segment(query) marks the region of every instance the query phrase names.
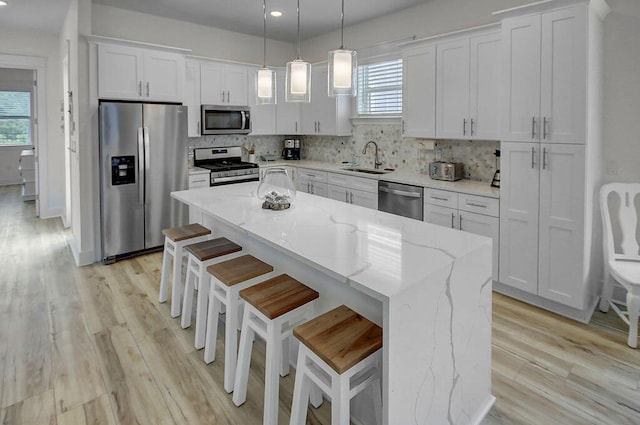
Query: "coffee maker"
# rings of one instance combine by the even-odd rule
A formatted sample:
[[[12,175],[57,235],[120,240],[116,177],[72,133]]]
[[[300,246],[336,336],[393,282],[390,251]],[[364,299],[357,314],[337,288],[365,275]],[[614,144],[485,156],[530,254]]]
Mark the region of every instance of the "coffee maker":
[[[283,159],[288,160],[300,160],[300,139],[285,139],[283,142],[284,147],[283,148],[282,155]]]

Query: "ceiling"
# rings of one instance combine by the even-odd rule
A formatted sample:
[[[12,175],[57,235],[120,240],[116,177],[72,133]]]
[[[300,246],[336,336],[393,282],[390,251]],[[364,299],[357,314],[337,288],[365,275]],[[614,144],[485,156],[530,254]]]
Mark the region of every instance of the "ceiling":
[[[263,34],[262,0],[91,0],[96,3],[232,31],[259,36]],[[70,0],[8,0],[9,5],[0,9],[0,26],[15,27],[57,33],[61,28]],[[341,0],[300,0],[301,39],[307,39],[336,30],[340,28]],[[345,26],[352,25],[425,2],[430,0],[345,0]],[[283,17],[275,18],[268,15],[267,26],[267,38],[295,43],[297,35],[296,0],[266,0],[267,11],[277,9],[283,12]]]

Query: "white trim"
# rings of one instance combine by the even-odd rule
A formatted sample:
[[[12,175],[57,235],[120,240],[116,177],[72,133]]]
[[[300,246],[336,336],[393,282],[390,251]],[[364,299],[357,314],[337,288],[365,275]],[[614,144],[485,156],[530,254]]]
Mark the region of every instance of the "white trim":
[[[0,67],[6,68],[29,69],[34,70],[36,74],[37,87],[35,89],[37,104],[36,115],[37,121],[36,132],[32,145],[36,148],[37,162],[37,176],[36,215],[43,217],[52,217],[52,210],[49,209],[48,202],[48,177],[47,160],[48,156],[47,135],[47,106],[46,85],[47,81],[46,76],[46,59],[40,57],[13,55],[0,54]],[[39,202],[44,199],[44,203]]]
[[[401,125],[402,115],[396,116],[371,116],[373,117],[365,116],[356,116],[351,118],[352,124],[355,125]]]
[[[90,35],[84,35],[88,42],[94,44],[104,44],[104,43],[121,45],[125,46],[143,48],[150,48],[172,52],[185,54],[191,52],[192,49],[170,46],[156,44],[144,42],[115,38],[95,35],[88,34]]]

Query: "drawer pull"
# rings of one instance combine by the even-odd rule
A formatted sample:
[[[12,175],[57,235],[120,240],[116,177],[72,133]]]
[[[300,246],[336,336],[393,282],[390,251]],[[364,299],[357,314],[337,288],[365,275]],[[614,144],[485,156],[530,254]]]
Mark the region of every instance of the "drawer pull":
[[[448,201],[451,199],[441,197],[433,196],[430,197],[430,198],[435,200],[444,201]]]
[[[483,208],[487,208],[487,205],[480,204],[472,202],[467,202],[467,205],[475,207]]]

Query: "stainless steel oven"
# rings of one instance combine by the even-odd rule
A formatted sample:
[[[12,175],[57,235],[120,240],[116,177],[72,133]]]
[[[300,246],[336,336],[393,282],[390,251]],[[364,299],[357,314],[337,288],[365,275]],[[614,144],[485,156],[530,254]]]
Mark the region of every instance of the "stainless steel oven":
[[[259,169],[257,164],[241,161],[241,147],[235,146],[233,147],[221,147],[199,148],[194,149],[194,165],[198,167],[210,170],[210,186],[215,186],[253,181],[259,181]]]
[[[226,134],[247,134],[251,132],[250,108],[246,106],[212,105],[201,105],[201,134],[205,135]]]

